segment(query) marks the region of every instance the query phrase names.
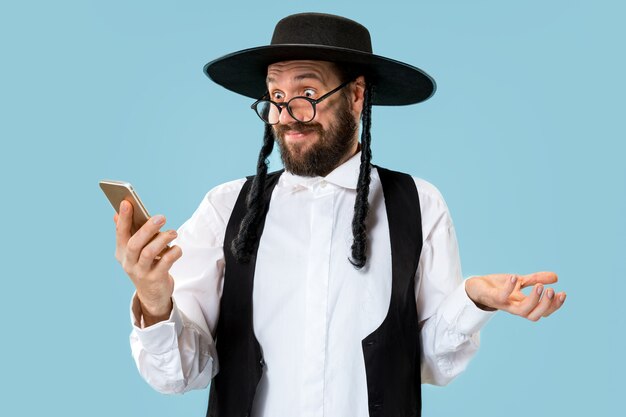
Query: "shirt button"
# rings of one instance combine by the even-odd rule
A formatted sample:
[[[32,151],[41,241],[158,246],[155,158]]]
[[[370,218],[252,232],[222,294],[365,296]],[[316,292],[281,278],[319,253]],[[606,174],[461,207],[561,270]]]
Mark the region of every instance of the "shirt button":
[[[320,187],[323,188],[325,188],[327,184],[328,183],[324,180],[323,179],[320,183]]]

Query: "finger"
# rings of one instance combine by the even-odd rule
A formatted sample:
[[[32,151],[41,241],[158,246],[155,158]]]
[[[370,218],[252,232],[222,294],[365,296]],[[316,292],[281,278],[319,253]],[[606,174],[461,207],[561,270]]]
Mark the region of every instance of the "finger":
[[[154,267],[155,271],[165,272],[170,270],[170,269],[175,262],[182,257],[182,250],[179,246],[175,245],[165,251],[161,256],[161,258]]]
[[[168,244],[177,237],[176,231],[171,230],[164,232],[158,233],[141,251],[137,264],[137,267],[141,270],[147,271],[151,269],[156,258],[166,249]]]
[[[154,237],[158,233],[160,228],[164,225],[166,221],[165,217],[161,215],[157,215],[150,218],[128,241],[126,257],[128,261],[134,264],[138,262],[140,254],[144,248]]]
[[[518,302],[519,302],[523,301],[526,297],[527,296],[523,293],[521,291],[523,283],[523,279],[522,276],[516,275],[513,276],[516,277],[516,280],[514,289],[509,297],[509,301]]]
[[[116,252],[124,251],[131,236],[132,212],[133,210],[131,204],[126,201],[122,201],[120,205],[119,211],[119,215],[116,222]]]
[[[117,225],[118,220],[119,216],[116,212],[113,217],[113,220],[116,225]]]
[[[526,317],[528,319],[535,322],[539,320],[550,308],[552,304],[555,299],[555,294],[554,289],[549,288],[544,292],[543,296],[538,304]]]
[[[515,275],[510,275],[507,280],[503,288],[499,292],[499,301],[504,304],[508,303],[518,284],[519,278]]]
[[[542,272],[536,272],[531,274],[525,275],[521,277],[521,287],[525,288],[532,285],[541,284],[552,284],[557,282],[558,278],[557,274],[553,272],[544,271]]]
[[[566,294],[565,292],[561,292],[556,294],[549,308],[543,315],[543,317],[547,317],[563,306],[564,303],[566,298]]]
[[[536,307],[540,300],[541,295],[543,291],[543,284],[536,284],[533,288],[529,295],[525,297],[525,298],[522,302],[518,304],[516,314],[521,315],[519,316],[527,317],[530,312]]]

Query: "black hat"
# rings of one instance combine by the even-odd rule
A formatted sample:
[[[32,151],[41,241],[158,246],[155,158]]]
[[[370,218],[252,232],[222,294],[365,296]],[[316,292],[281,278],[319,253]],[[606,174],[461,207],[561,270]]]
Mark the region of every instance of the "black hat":
[[[359,23],[339,16],[317,13],[302,13],[285,17],[277,23],[270,45],[247,49],[229,54],[210,62],[204,66],[204,73],[215,82],[232,91],[256,99],[266,93],[266,79],[268,66],[273,63],[290,60],[319,60],[346,64],[361,71],[376,88],[371,104],[380,105],[402,105],[418,103],[431,97],[435,90],[435,82],[430,76],[420,69],[402,62],[373,54],[369,31]]]

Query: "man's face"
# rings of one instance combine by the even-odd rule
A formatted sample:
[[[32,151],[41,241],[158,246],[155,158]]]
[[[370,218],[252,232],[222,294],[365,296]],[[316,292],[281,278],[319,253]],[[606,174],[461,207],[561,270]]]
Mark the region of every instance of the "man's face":
[[[286,170],[296,175],[309,176],[325,176],[355,153],[358,145],[357,136],[359,114],[353,102],[353,95],[349,85],[316,105],[316,116],[311,122],[303,123],[294,119],[284,107],[280,114],[279,123],[273,126],[274,134],[279,144],[282,160]],[[267,85],[270,99],[276,102],[285,102],[296,96],[302,96],[316,99],[339,86],[344,80],[339,79],[336,68],[332,63],[320,61],[288,61],[273,64],[268,67]]]

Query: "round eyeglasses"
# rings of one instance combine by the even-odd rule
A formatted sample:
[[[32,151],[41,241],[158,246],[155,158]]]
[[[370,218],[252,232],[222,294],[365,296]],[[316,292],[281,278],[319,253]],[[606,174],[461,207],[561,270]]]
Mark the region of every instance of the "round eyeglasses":
[[[317,99],[313,99],[302,96],[297,96],[292,98],[286,102],[276,102],[266,98],[262,98],[253,103],[251,107],[265,124],[274,125],[279,122],[280,114],[285,107],[289,114],[297,121],[305,123],[311,122],[316,117],[316,105],[352,82],[354,80],[350,80],[343,83],[336,88],[330,91]]]

